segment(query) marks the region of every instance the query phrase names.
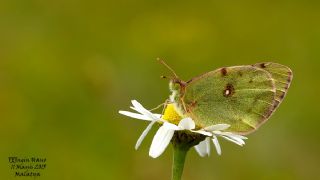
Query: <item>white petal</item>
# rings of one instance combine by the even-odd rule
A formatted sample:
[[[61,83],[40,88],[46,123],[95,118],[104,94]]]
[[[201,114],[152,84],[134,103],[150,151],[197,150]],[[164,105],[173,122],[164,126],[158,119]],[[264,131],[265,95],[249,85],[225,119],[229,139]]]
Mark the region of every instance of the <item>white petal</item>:
[[[200,134],[207,136],[212,136],[212,134],[213,133],[202,130],[198,130],[196,131],[192,131],[192,132]]]
[[[187,129],[185,130],[190,130],[195,128],[195,122],[190,118],[185,118],[181,120],[178,125],[182,130]]]
[[[249,138],[246,137],[241,135],[237,135],[235,134],[236,137],[243,139],[245,139],[245,140]]]
[[[131,101],[134,107],[129,107],[132,109],[137,110],[135,111],[142,113],[140,114],[146,115],[155,120],[159,117],[156,116],[148,110],[143,107],[138,101],[134,100]]]
[[[152,115],[156,116],[157,119],[160,119],[162,115],[163,114],[154,114]]]
[[[212,140],[214,144],[218,155],[221,155],[221,147],[218,140],[216,136],[215,137],[214,135]]]
[[[150,121],[152,120],[154,119],[152,119],[148,116],[139,114],[126,111],[119,111],[120,114],[131,117],[137,119]]]
[[[243,145],[245,144],[244,140],[234,135],[229,135],[228,137],[232,138],[233,139]]]
[[[168,126],[169,123],[164,123],[164,125],[159,128],[156,134],[153,139],[149,152],[149,154],[151,157],[156,158],[160,156],[164,151],[170,142],[174,134],[174,130],[170,127],[170,125]]]
[[[135,106],[133,107],[137,109],[136,110],[140,112],[141,111],[149,111],[143,107],[138,101],[134,100],[131,101],[133,106]]]
[[[230,127],[230,125],[228,124],[218,124],[210,126],[204,128],[205,130],[210,131],[219,131],[224,130]]]
[[[229,132],[222,132],[224,133],[220,133],[224,135],[236,137],[242,139],[249,139],[247,137],[240,135]]]
[[[200,156],[203,157],[207,155],[207,148],[208,150],[207,145],[206,139],[202,141],[198,144],[199,145],[194,146],[196,151],[197,151]]]
[[[138,139],[136,143],[135,148],[137,150],[141,144],[143,140],[146,136],[156,121],[152,121],[143,132]]]
[[[133,103],[131,104],[135,107],[129,107],[132,109],[136,110],[136,111],[141,113],[142,114],[146,114],[151,113],[152,115],[152,113],[142,106],[138,101],[134,100],[130,101]]]
[[[221,134],[222,136],[226,136],[240,143],[240,144],[244,144],[246,143],[242,140],[244,139],[248,139],[245,137],[240,135],[234,134],[230,132],[222,132]]]
[[[221,135],[223,136],[220,136],[232,142],[241,146],[243,146],[245,143],[242,139],[230,136]]]
[[[210,139],[212,139],[208,137],[205,139],[207,146],[206,147],[207,155],[210,156],[211,152],[210,143]]]
[[[212,131],[212,133],[217,135],[221,135],[223,133],[220,131]]]
[[[174,124],[168,122],[164,122],[163,126],[164,124],[166,127],[167,128],[173,130],[180,130],[182,129]]]
[[[130,109],[134,110],[140,113],[141,114],[146,115],[147,113],[146,114],[147,110],[145,109],[141,109],[134,107],[130,106]]]

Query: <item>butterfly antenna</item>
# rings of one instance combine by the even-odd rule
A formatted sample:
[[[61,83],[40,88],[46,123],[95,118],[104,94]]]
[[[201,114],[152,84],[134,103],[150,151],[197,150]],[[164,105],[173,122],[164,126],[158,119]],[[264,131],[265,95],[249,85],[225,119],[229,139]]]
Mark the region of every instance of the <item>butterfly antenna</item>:
[[[175,78],[179,78],[178,77],[174,70],[161,59],[159,58],[157,58],[157,62],[158,61],[172,72]],[[166,78],[164,75],[163,78]]]

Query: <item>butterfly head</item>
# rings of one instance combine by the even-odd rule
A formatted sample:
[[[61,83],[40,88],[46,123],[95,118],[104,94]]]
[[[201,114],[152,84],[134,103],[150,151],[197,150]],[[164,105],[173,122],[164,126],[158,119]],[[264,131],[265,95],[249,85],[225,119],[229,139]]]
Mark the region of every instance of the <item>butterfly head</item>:
[[[175,78],[170,78],[169,87],[171,91],[179,90],[184,89],[187,83],[182,80],[178,78],[174,77]]]
[[[171,102],[173,103],[178,102],[180,98],[183,94],[187,83],[180,79],[173,69],[169,66],[162,60],[158,58],[158,61],[168,69],[172,74],[172,76],[162,76],[160,77],[168,79],[170,80],[169,84],[169,88],[172,93],[172,95],[170,97]]]

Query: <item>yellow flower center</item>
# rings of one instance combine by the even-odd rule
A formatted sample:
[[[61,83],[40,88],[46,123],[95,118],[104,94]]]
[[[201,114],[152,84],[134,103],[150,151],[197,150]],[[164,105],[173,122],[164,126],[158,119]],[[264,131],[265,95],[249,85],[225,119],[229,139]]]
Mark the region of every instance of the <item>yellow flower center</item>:
[[[163,115],[162,118],[163,119],[173,124],[174,124],[178,125],[180,121],[182,118],[177,112],[175,109],[174,105],[172,104],[168,104],[166,107]]]

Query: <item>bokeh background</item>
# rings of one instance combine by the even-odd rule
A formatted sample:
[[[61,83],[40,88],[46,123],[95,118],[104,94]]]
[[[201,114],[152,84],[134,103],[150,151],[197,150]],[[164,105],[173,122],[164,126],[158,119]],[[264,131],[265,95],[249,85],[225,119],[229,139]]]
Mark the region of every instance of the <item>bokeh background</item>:
[[[172,154],[170,146],[160,158],[153,159],[148,156],[148,151],[155,129],[151,132],[138,151],[134,150],[135,142],[147,124],[143,121],[134,120],[118,114],[118,110],[129,110],[130,99],[137,99],[145,106],[151,108],[163,102],[169,96],[168,81],[158,78],[162,75],[169,75],[169,71],[155,61],[158,56],[164,59],[184,80],[222,66],[249,64],[264,61],[274,61],[291,67],[294,73],[294,78],[288,94],[281,106],[268,122],[256,132],[250,135],[245,146],[241,147],[225,141],[221,141],[223,153],[219,158],[213,150],[210,158],[200,158],[193,149],[189,154],[186,162],[184,176],[185,180],[199,179],[203,180],[220,179],[276,179],[287,180],[320,179],[319,87],[320,57],[320,2],[309,0],[263,0],[259,1],[249,0],[240,1],[220,0],[193,1],[117,0],[101,1],[97,0],[85,1],[61,0],[51,1],[31,0],[27,1],[11,0],[0,1],[0,175],[0,179],[15,179],[7,161],[9,156],[30,157],[47,157],[47,167],[39,179],[70,179],[85,180],[89,179],[132,180],[161,180],[170,178]]]

